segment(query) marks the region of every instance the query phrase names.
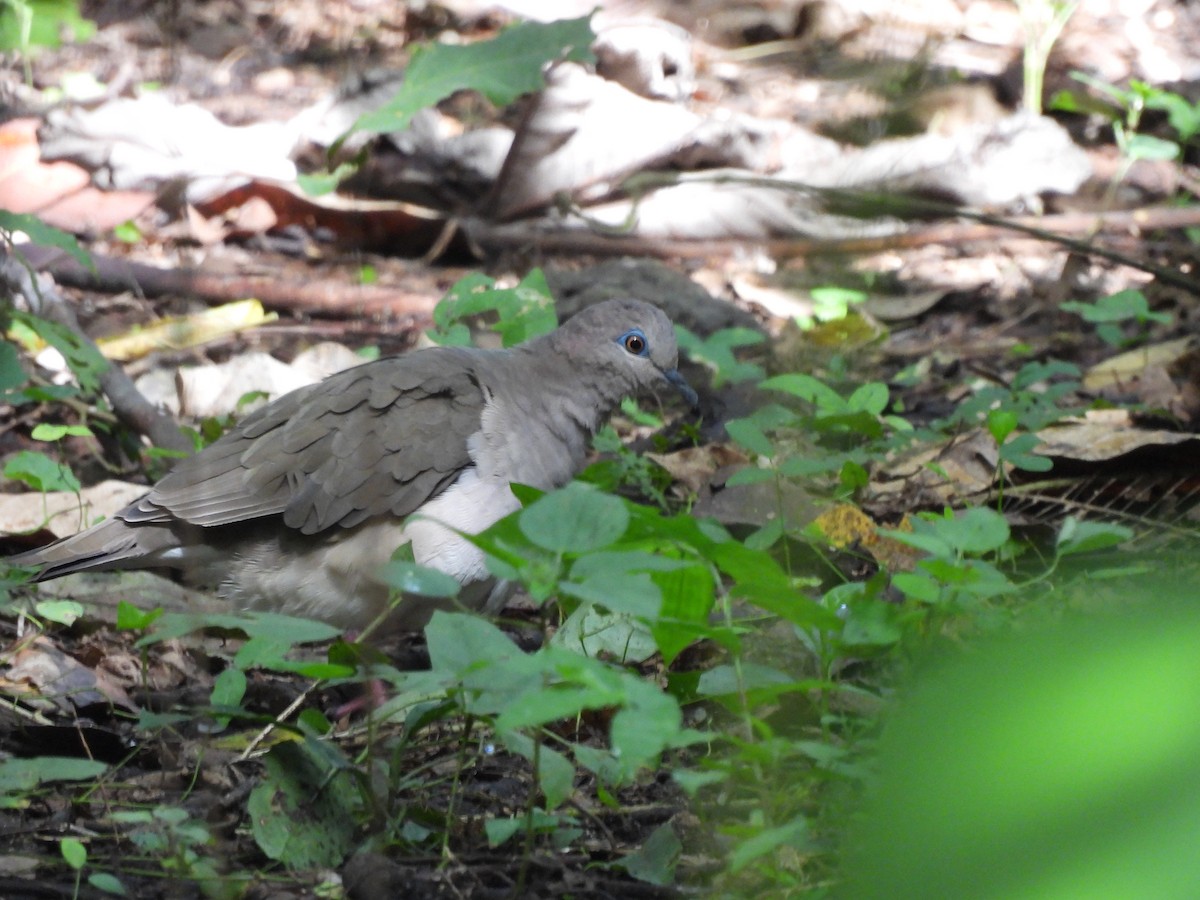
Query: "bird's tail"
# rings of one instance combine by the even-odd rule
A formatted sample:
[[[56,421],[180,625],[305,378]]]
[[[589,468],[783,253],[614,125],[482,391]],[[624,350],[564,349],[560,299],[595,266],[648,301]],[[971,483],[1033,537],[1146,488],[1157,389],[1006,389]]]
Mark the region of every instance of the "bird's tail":
[[[13,566],[41,568],[33,580],[39,582],[78,572],[162,567],[170,564],[163,554],[177,544],[177,538],[169,527],[144,526],[133,528],[114,516],[82,532],[39,548],[9,557],[5,562]]]

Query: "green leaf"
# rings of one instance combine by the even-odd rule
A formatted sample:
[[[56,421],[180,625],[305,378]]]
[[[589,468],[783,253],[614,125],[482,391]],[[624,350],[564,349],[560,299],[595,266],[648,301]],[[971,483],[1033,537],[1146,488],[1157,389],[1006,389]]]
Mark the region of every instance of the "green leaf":
[[[244,697],[247,684],[245,672],[240,668],[230,667],[220,672],[214,680],[211,695],[211,701],[214,706],[231,707],[239,706]]]
[[[511,818],[498,818],[488,819],[484,824],[489,846],[493,848],[500,846],[515,835],[521,833],[529,823],[524,815]],[[563,824],[563,820],[560,816],[537,809],[530,816],[533,833],[540,834],[552,832]]]
[[[626,614],[601,612],[596,606],[589,604],[578,608],[557,628],[551,638],[551,645],[564,647],[589,657],[611,659],[623,664],[639,664],[660,650],[653,635],[643,621]]]
[[[1043,472],[1050,471],[1053,467],[1053,461],[1045,456],[1035,453],[1034,450],[1041,444],[1041,440],[1034,434],[1022,434],[1008,441],[999,448],[999,458],[1022,470],[1034,472]]]
[[[1181,148],[1176,142],[1144,134],[1134,134],[1129,139],[1124,150],[1131,160],[1175,160],[1180,154]]]
[[[73,236],[57,228],[45,224],[33,214],[19,214],[0,209],[0,231],[6,232],[10,235],[15,232],[24,232],[34,244],[62,249],[82,266],[94,270],[94,266],[91,256],[81,247]],[[6,23],[4,17],[8,14],[5,6],[0,4],[0,49],[14,49],[5,45],[10,42],[4,36]]]
[[[762,457],[769,458],[775,454],[775,447],[758,423],[749,418],[728,420],[725,424],[726,430],[731,439],[757,455]]]
[[[500,737],[508,749],[532,762],[537,759],[537,780],[544,797],[546,810],[554,810],[573,794],[574,788],[575,767],[565,755],[544,744],[536,748],[533,740],[527,736],[516,732],[506,732]]]
[[[118,896],[128,896],[128,892],[122,883],[114,875],[104,872],[96,872],[89,875],[87,879],[88,884],[97,889],[106,893]]]
[[[332,171],[301,174],[297,176],[297,184],[304,193],[311,197],[318,197],[334,192],[341,182],[356,173],[360,167],[358,161],[340,163]]]
[[[81,488],[79,481],[67,466],[40,452],[21,450],[9,457],[4,469],[4,475],[8,478],[20,481],[41,492],[56,491],[78,492]]]
[[[1109,523],[1084,521],[1070,516],[1063,523],[1056,540],[1056,550],[1059,555],[1064,557],[1112,547],[1131,539],[1133,535],[1132,530],[1126,527]]]
[[[899,689],[904,699],[885,721],[869,800],[853,818],[839,895],[852,900],[920,900],[937,897],[1043,898],[1192,897],[1200,883],[1194,850],[1200,843],[1200,753],[1200,656],[1200,624],[1190,577],[1174,581],[1165,573],[1130,585],[1128,612],[1088,618],[1070,616],[1051,627],[1017,629],[916,667],[917,678]]]
[[[507,347],[554,330],[558,325],[552,296],[542,271],[536,268],[531,270],[516,287],[509,289],[495,288],[495,280],[479,273],[471,273],[455,283],[435,308],[433,316],[435,327],[426,334],[434,342],[442,345],[465,346],[470,344],[471,331],[460,320],[486,313],[494,313],[499,317],[493,329],[501,336],[503,345]]]
[[[338,627],[322,622],[274,613],[180,613],[168,612],[161,616],[153,632],[137,641],[138,647],[180,637],[203,629],[215,629],[243,632],[250,638],[261,636],[281,646],[318,642],[335,638],[342,633]]]
[[[86,864],[88,855],[85,846],[77,839],[66,837],[60,840],[60,851],[63,858],[71,869],[78,871]]]
[[[713,371],[713,387],[720,387],[727,383],[761,379],[764,375],[763,369],[757,364],[739,361],[733,352],[738,348],[762,344],[766,337],[759,331],[746,328],[728,328],[722,329],[702,339],[687,329],[677,325],[675,329],[679,348],[689,359],[704,364]]]
[[[729,868],[732,873],[737,873],[753,862],[783,846],[790,846],[800,850],[807,849],[809,845],[808,826],[805,817],[800,816],[781,826],[764,829],[736,846],[729,857]]]
[[[68,600],[49,600],[38,602],[35,607],[36,614],[45,619],[60,624],[70,626],[84,614],[84,608],[79,602]]]
[[[0,392],[7,391],[24,385],[27,380],[27,376],[20,363],[19,356],[16,346],[8,340],[0,340]]]
[[[461,588],[460,583],[451,576],[439,570],[412,562],[397,560],[386,564],[380,572],[381,580],[393,588],[404,593],[436,598],[451,598],[457,596]]]
[[[26,803],[26,794],[42,784],[63,781],[87,781],[95,779],[108,770],[107,764],[91,760],[70,757],[40,756],[29,758],[11,758],[0,760],[0,808],[18,809]]]
[[[31,329],[36,335],[61,353],[81,387],[87,392],[96,392],[99,388],[99,376],[107,370],[111,364],[90,342],[84,341],[82,337],[66,326],[20,311],[12,311],[13,323],[20,323]]]
[[[736,471],[726,479],[725,483],[727,487],[758,484],[773,480],[777,477],[777,473],[768,468],[763,468],[752,465],[746,465]],[[768,450],[774,451],[769,442],[765,445]]]
[[[460,613],[450,613],[438,610],[434,613],[425,631],[433,671],[457,677],[472,670],[523,655],[517,646],[496,626],[476,616]]]
[[[130,630],[139,631],[147,629],[150,625],[163,615],[164,610],[161,606],[147,612],[142,611],[127,601],[122,600],[118,602],[116,620],[116,626],[118,630]]]
[[[898,573],[893,576],[893,585],[910,599],[933,605],[940,601],[942,588],[939,584],[927,575],[920,573]],[[868,632],[868,638],[873,637]],[[877,643],[873,639],[871,643]]]
[[[463,46],[437,44],[421,46],[413,53],[400,90],[382,109],[360,117],[355,129],[369,132],[389,132],[404,129],[417,111],[433,106],[459,90],[477,90],[496,106],[505,106],[522,95],[540,90],[544,84],[543,71],[546,64],[559,59],[589,63],[593,58],[589,48],[594,39],[588,17],[546,23],[522,22],[505,30],[492,40]]]
[[[819,410],[839,413],[853,411],[846,402],[831,388],[812,376],[800,373],[790,373],[766,379],[759,386],[764,389],[780,391],[813,403]]]
[[[518,521],[521,530],[535,545],[557,553],[573,552],[580,553],[612,546],[626,532],[630,515],[621,499],[599,492],[583,483],[572,483],[566,487],[540,498],[520,513]]]
[[[633,778],[641,767],[653,765],[660,754],[670,746],[681,730],[682,715],[676,699],[663,693],[654,685],[629,676],[626,680],[628,694],[627,703],[613,718],[610,735],[611,744],[625,778]]]
[[[708,618],[715,601],[715,587],[713,573],[707,566],[694,564],[674,571],[654,573],[652,577],[662,596],[661,611],[657,620],[651,622],[651,631],[666,663],[670,664],[679,654],[706,631]]]
[[[525,818],[513,817],[511,818],[490,818],[485,821],[484,825],[489,847],[495,848],[501,846],[513,836],[521,831],[526,823]]]
[[[857,388],[847,400],[847,405],[851,411],[865,412],[874,416],[882,414],[887,405],[889,398],[889,392],[887,386],[880,382],[870,382]]]
[[[278,743],[264,758],[265,776],[252,792],[247,803],[251,831],[258,846],[268,858],[281,862],[292,870],[338,867],[355,843],[359,793],[348,769],[335,765],[316,741]]]
[[[662,605],[662,594],[648,573],[616,573],[601,577],[594,577],[582,582],[560,582],[559,589],[563,594],[600,606],[612,612],[623,613],[647,619],[658,618]]]
[[[85,437],[92,436],[93,432],[86,425],[65,425],[40,423],[31,430],[31,437],[35,440],[51,442],[59,440],[68,435]]]
[[[618,865],[638,880],[660,886],[668,886],[674,882],[674,872],[682,850],[682,845],[673,828],[669,822],[661,825],[654,831],[641,848],[617,861]]]
[[[998,445],[1002,445],[1011,433],[1018,427],[1019,421],[1017,414],[1009,410],[996,409],[988,411],[987,418],[987,428]]]

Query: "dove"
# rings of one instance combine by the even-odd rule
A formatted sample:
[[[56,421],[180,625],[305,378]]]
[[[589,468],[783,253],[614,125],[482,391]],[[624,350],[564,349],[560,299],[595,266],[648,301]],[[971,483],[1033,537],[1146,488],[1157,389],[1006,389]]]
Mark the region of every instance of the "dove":
[[[235,608],[315,618],[348,630],[362,629],[388,609],[391,590],[379,574],[399,546],[408,545],[416,562],[446,572],[464,586],[457,602],[475,611],[494,612],[504,597],[488,572],[483,552],[463,536],[480,532],[521,506],[509,486],[516,482],[547,491],[566,485],[581,469],[592,437],[623,399],[671,384],[695,408],[698,397],[677,370],[677,345],[671,321],[658,307],[635,299],[617,299],[589,306],[552,332],[505,350],[437,346],[363,364],[282,396],[244,418],[221,438],[183,461],[143,496],[106,520],[78,534],[8,559],[9,564],[38,568],[38,582],[85,570],[172,569],[190,583],[212,587]],[[418,631],[445,601],[406,594],[387,617],[387,630]]]

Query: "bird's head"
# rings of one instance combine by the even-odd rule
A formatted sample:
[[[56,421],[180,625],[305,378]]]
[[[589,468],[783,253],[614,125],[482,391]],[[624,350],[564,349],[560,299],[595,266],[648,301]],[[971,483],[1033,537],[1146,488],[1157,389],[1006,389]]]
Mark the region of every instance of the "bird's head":
[[[698,405],[698,396],[677,370],[678,348],[673,326],[666,314],[654,305],[634,299],[615,299],[592,305],[576,314],[555,333],[562,348],[581,365],[591,364],[617,377],[624,387],[636,390],[660,388],[665,380],[679,391],[694,410]]]

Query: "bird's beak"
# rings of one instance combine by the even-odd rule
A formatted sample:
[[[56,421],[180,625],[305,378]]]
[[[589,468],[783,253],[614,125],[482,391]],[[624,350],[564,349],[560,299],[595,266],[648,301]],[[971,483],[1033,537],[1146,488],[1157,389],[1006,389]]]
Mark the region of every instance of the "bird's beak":
[[[697,394],[682,375],[675,369],[663,371],[663,373],[667,380],[672,383],[688,403],[692,411],[698,411],[699,407],[699,398]]]

